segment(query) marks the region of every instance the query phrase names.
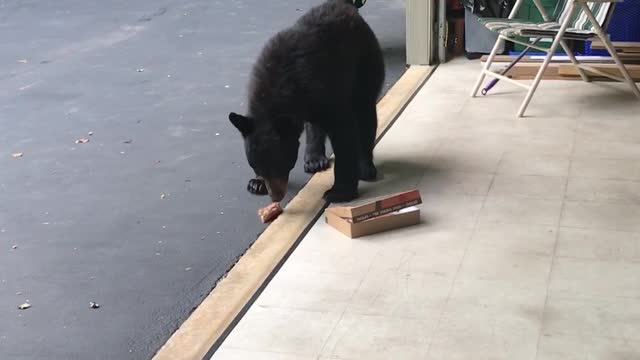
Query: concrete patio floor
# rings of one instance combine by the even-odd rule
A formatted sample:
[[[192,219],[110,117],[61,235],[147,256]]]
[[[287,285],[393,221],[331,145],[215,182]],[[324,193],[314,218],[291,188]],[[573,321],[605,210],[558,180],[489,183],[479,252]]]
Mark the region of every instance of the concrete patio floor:
[[[528,118],[516,120],[515,113],[525,93],[509,84],[501,83],[488,97],[472,99],[467,96],[480,69],[480,63],[460,60],[440,66],[376,148],[377,161],[383,180],[363,186],[363,198],[418,187],[423,194],[422,225],[351,241],[319,220],[216,353],[214,360],[250,359],[254,360],[461,359],[611,360],[640,358],[640,127],[640,104],[622,83],[543,82],[530,108]]]

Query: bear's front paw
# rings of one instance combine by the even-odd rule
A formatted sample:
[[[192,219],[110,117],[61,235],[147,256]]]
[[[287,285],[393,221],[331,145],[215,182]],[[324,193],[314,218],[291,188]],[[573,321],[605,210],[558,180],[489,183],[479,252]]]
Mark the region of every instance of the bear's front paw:
[[[333,187],[324,194],[324,199],[329,203],[339,203],[352,201],[358,197],[358,193],[357,189],[348,189],[341,187],[335,186]]]
[[[330,163],[329,159],[325,156],[318,156],[320,157],[315,157],[305,160],[304,167],[304,172],[312,174],[328,169],[330,167]]]
[[[255,178],[257,179],[252,179],[248,182],[247,189],[251,194],[258,195],[267,195],[268,191],[265,183],[264,180]]]

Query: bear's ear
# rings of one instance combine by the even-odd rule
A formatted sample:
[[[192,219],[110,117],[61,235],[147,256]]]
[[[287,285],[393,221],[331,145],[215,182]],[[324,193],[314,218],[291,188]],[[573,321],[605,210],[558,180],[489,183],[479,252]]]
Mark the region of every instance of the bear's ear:
[[[229,115],[229,119],[232,124],[240,131],[243,136],[249,135],[253,130],[253,124],[250,118],[232,112]]]

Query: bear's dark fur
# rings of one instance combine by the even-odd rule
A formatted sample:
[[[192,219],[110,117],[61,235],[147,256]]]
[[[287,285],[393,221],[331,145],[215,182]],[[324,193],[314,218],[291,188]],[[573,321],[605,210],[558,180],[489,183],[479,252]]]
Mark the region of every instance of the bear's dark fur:
[[[335,153],[335,184],[324,196],[329,203],[349,201],[357,197],[358,180],[374,180],[378,174],[372,160],[377,126],[376,102],[383,84],[385,71],[382,52],[374,33],[355,8],[342,0],[330,0],[306,12],[292,27],[277,34],[267,43],[254,67],[249,90],[249,107],[247,116],[230,113],[229,119],[243,135],[248,162],[259,178],[264,179],[272,200],[279,201],[284,197],[289,174],[296,162],[300,136],[306,123],[325,131],[331,142]]]
[[[330,167],[330,162],[326,155],[326,148],[325,144],[326,140],[326,132],[321,128],[310,123],[305,123],[306,144],[304,160],[304,171],[311,174],[325,170]],[[247,186],[247,190],[254,195],[267,195],[268,193],[266,185],[261,176],[250,180]]]

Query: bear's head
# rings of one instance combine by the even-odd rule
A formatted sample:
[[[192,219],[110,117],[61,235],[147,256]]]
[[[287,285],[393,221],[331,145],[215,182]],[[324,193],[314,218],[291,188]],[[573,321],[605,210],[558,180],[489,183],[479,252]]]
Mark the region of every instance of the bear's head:
[[[302,129],[298,129],[298,125],[286,118],[279,118],[272,121],[257,121],[251,117],[230,113],[229,120],[240,132],[244,138],[245,151],[249,165],[253,168],[255,174],[264,180],[271,198],[275,202],[279,202],[284,198],[287,189],[289,174],[296,164],[300,142],[299,139]]]

